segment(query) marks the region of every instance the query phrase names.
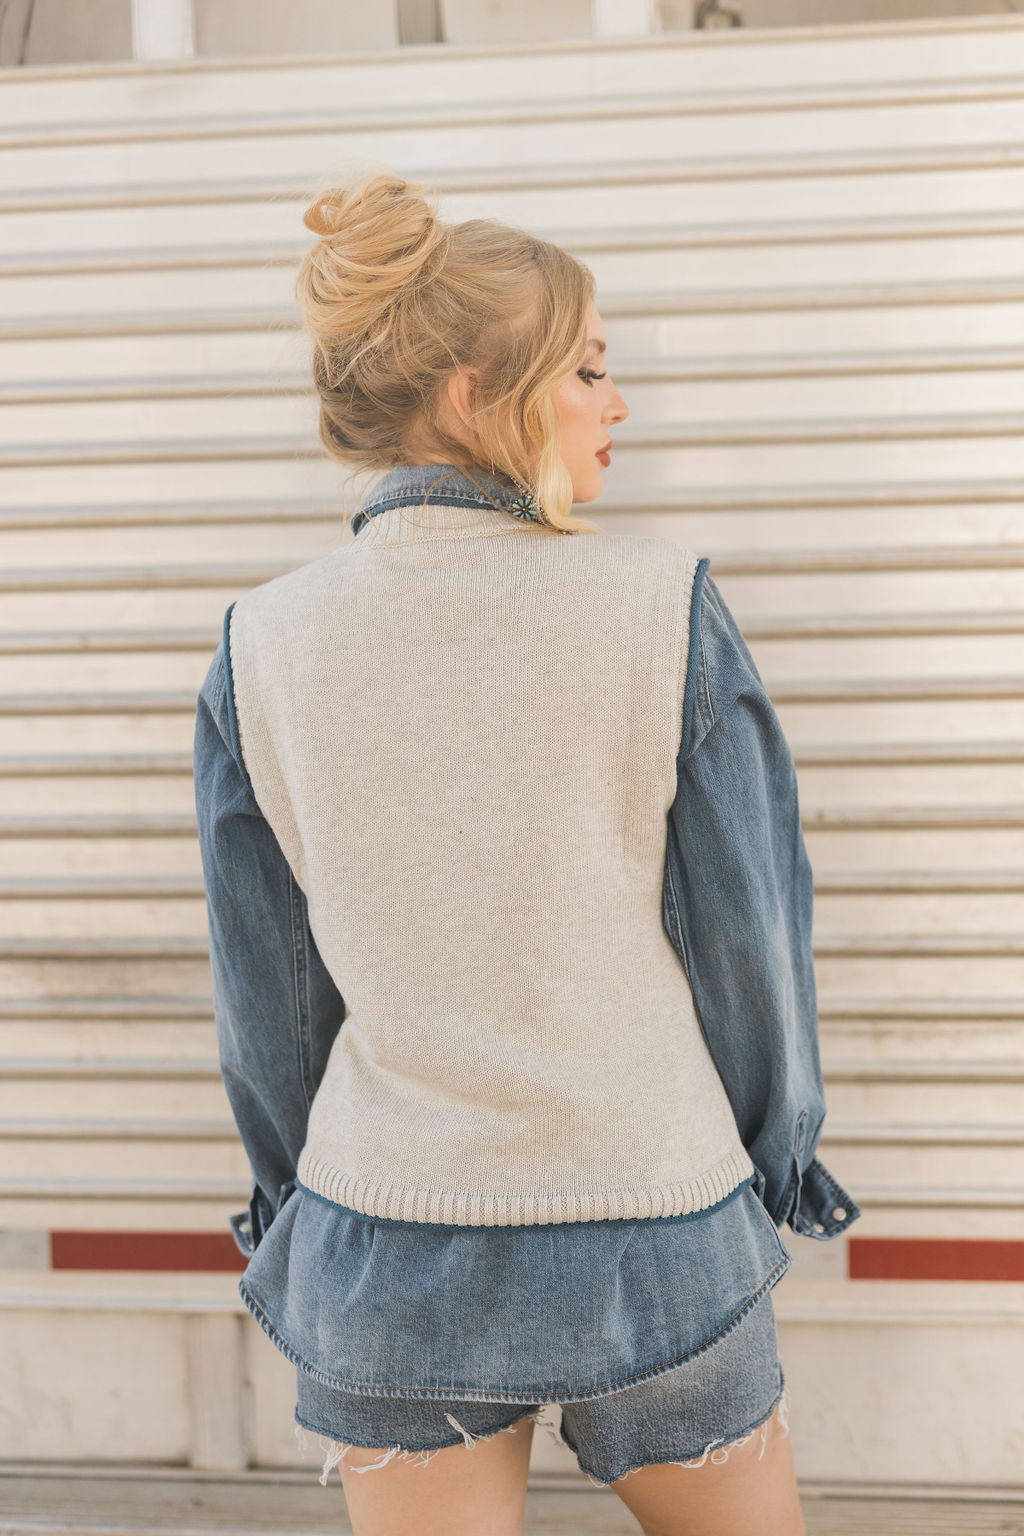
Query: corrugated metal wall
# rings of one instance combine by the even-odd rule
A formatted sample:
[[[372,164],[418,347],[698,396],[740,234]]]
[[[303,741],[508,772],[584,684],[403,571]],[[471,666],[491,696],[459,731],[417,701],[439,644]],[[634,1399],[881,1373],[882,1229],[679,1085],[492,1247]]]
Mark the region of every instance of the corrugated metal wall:
[[[12,1455],[55,1455],[50,1425],[22,1414],[23,1381],[44,1377],[74,1425],[61,1454],[89,1456],[113,1433],[125,1456],[224,1465],[291,1461],[290,1370],[236,1306],[226,1216],[244,1202],[249,1177],[217,1073],[190,757],[195,698],[231,598],[348,537],[338,469],[318,453],[306,355],[290,295],[307,195],[359,157],[429,182],[450,219],[492,214],[560,239],[594,268],[615,379],[631,407],[596,515],[607,528],[659,533],[700,550],[738,617],[793,744],[816,889],[815,947],[828,1106],[821,1154],[865,1209],[848,1240],[819,1245],[783,1231],[795,1265],[776,1293],[800,1476],[1007,1484],[1020,1474],[1010,1349],[1023,1313],[1024,1101],[1022,1054],[1024,635],[1024,17],[869,29],[710,33],[488,50],[413,49],[341,59],[0,73],[0,775],[0,1163],[0,1331],[21,1369],[0,1383],[0,1417]],[[115,1287],[143,1331],[132,1348],[101,1345],[95,1314],[124,1259],[112,1233],[150,1233],[149,1264],[166,1232],[207,1276],[119,1275]],[[255,1417],[225,1417],[216,1394],[246,1374],[257,1377]],[[139,1349],[162,1362],[161,1407],[149,1401],[136,1371]],[[199,1373],[204,1327],[217,1342],[221,1372]],[[959,1358],[968,1382],[951,1394],[949,1373]],[[935,1465],[947,1434],[960,1449]],[[72,1234],[92,1232],[90,1260]]]

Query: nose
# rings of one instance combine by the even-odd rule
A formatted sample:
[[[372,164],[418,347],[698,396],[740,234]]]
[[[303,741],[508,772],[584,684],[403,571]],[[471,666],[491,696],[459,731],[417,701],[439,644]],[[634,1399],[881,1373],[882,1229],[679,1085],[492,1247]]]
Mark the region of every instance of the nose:
[[[624,420],[629,415],[629,409],[620,393],[616,390],[614,394],[613,404],[610,411],[605,413],[605,420],[616,422]]]

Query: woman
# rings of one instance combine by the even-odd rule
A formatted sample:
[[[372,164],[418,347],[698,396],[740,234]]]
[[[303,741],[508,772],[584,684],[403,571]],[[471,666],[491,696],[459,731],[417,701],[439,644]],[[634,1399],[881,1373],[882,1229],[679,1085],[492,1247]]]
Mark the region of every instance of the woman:
[[[195,778],[221,1072],[253,1172],[252,1201],[231,1225],[248,1262],[239,1290],[266,1333],[297,1366],[297,1422],[329,1439],[322,1480],[338,1465],[356,1536],[521,1532],[533,1429],[544,1402],[561,1404],[561,1435],[593,1482],[612,1487],[650,1535],[793,1536],[802,1531],[771,1292],[792,1261],[778,1228],[830,1240],[860,1213],[815,1155],[825,1113],[811,948],[812,876],[802,838],[793,760],[759,673],[703,557],[663,538],[605,533],[570,510],[599,496],[613,430],[628,412],[611,379],[591,272],[559,247],[493,220],[445,224],[414,183],[382,173],[316,199],[304,219],[317,238],[295,288],[313,339],[322,442],[339,460],[383,473],[352,519],[352,539],[232,602],[197,704]]]

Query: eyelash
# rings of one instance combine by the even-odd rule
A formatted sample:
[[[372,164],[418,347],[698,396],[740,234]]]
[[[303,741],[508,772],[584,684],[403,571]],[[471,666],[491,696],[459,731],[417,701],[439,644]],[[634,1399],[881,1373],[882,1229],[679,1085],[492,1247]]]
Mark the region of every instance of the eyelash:
[[[598,373],[588,369],[579,370],[578,376],[590,385],[595,380],[603,379],[606,375],[607,371]]]

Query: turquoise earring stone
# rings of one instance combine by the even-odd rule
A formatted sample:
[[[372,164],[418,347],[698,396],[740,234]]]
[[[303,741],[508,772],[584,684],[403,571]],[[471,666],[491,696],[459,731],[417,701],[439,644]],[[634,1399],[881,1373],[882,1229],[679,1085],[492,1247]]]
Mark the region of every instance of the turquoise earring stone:
[[[510,503],[508,509],[518,518],[537,521],[541,520],[537,514],[536,507],[532,494],[528,492],[524,492]]]

